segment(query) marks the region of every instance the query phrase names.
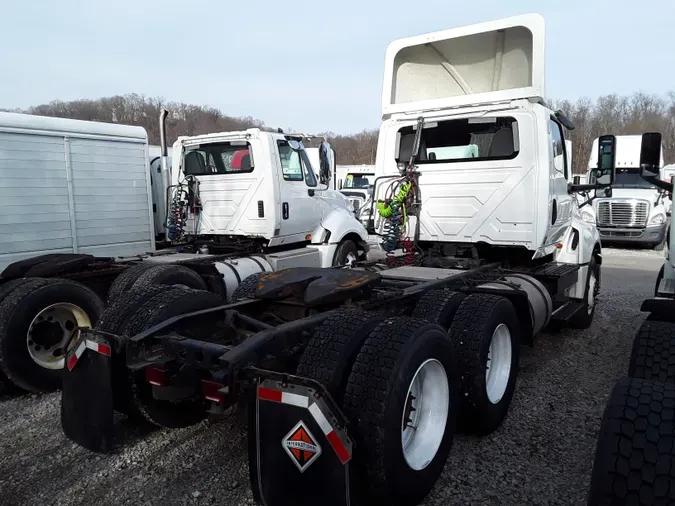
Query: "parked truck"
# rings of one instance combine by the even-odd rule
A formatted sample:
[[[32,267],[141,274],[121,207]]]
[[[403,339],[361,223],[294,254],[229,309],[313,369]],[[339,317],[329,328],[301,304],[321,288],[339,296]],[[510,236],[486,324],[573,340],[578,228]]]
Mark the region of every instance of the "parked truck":
[[[627,373],[615,385],[606,404],[597,441],[588,497],[588,506],[616,506],[620,505],[655,506],[675,504],[675,318],[675,238],[670,234],[663,268],[659,274],[654,297],[643,301],[640,310],[648,314],[634,338]],[[639,160],[640,177],[654,187],[672,193],[674,183],[662,180],[661,134],[648,132],[642,136]]]
[[[65,345],[77,328],[95,326],[107,302],[124,296],[134,287],[177,284],[208,291],[218,300],[229,301],[242,281],[252,274],[296,266],[323,267],[346,264],[364,258],[368,249],[366,228],[356,220],[346,198],[329,187],[332,148],[325,142],[321,147],[321,166],[318,176],[309,161],[300,135],[264,132],[258,129],[179,138],[173,146],[172,164],[168,158],[162,112],[161,127],[164,156],[150,160],[146,134],[142,128],[16,115],[1,117],[33,130],[1,135],[10,156],[0,162],[9,175],[7,180],[22,183],[7,187],[2,202],[9,228],[17,219],[26,232],[7,231],[16,241],[2,241],[1,249],[24,252],[21,257],[5,257],[11,262],[0,275],[0,385],[38,392],[59,388],[65,361]],[[155,222],[167,223],[161,250],[155,251]],[[159,219],[165,208],[167,219]],[[50,254],[32,256],[43,251]]]
[[[375,166],[367,165],[347,165],[338,167],[344,174],[342,178],[337,181],[337,187],[348,199],[353,209],[356,216],[362,223],[366,224],[370,217],[370,206],[375,175]]]
[[[665,246],[666,234],[670,224],[668,214],[670,206],[664,190],[655,186],[640,176],[639,160],[641,135],[622,135],[617,137],[617,159],[616,180],[612,189],[612,197],[597,198],[593,205],[583,209],[583,217],[588,221],[596,221],[602,240],[608,243],[616,243],[648,246],[661,251]],[[594,139],[588,166],[589,172],[593,170],[597,161],[598,139]],[[663,156],[661,152],[660,164],[663,168]]]
[[[163,427],[183,427],[236,408],[247,414],[250,482],[257,503],[272,505],[418,504],[436,482],[451,449],[456,427],[480,434],[493,433],[507,415],[516,384],[521,345],[532,345],[538,332],[550,322],[583,329],[591,325],[600,288],[601,246],[595,225],[581,220],[575,193],[612,184],[614,138],[603,138],[593,185],[572,186],[563,132],[574,127],[562,112],[550,110],[544,102],[544,20],[538,15],[525,15],[393,41],[386,51],[382,117],[377,153],[371,230],[403,255],[390,255],[386,262],[358,261],[341,268],[290,267],[244,279],[227,303],[208,292],[181,287],[138,288],[109,305],[93,329],[80,329],[67,344],[67,370],[64,374],[61,419],[67,437],[92,451],[108,451],[120,442],[113,411]],[[202,149],[203,139],[183,143],[186,166],[192,149],[222,158],[223,150]],[[253,198],[244,219],[250,220],[273,204],[262,196]],[[227,206],[198,223],[203,233],[216,227]],[[282,173],[299,182],[300,168],[286,161]],[[238,141],[228,151],[247,149],[240,136],[216,141]],[[236,183],[241,193],[264,182]],[[199,192],[206,197],[214,189],[202,181]],[[228,218],[226,230],[236,231],[239,222]],[[286,148],[285,139],[275,138],[279,147]]]

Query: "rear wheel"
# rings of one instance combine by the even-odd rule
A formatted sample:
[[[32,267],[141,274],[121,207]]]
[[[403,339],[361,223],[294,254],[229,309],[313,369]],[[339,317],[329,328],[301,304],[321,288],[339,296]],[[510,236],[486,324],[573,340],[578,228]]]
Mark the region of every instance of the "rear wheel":
[[[593,256],[588,264],[588,272],[584,298],[584,308],[576,313],[572,319],[568,323],[569,327],[577,329],[587,329],[591,324],[593,320],[597,300],[600,290],[600,267]]]
[[[129,320],[147,301],[155,296],[168,290],[167,286],[157,285],[147,287],[143,289],[134,289],[127,292],[125,296],[115,299],[105,308],[98,321],[95,328],[104,332],[119,335],[123,334]],[[113,382],[114,409],[123,414],[136,418],[143,418],[133,404],[131,398],[131,389],[128,370],[123,359],[119,360],[113,355]]]
[[[108,301],[109,303],[117,299],[121,295],[129,291],[142,273],[151,267],[150,263],[144,262],[138,264],[132,265],[116,277],[109,289],[108,294]]]
[[[298,365],[297,374],[316,380],[323,384],[337,403],[341,406],[348,378],[357,355],[363,343],[374,328],[385,319],[385,316],[354,309],[344,309],[334,314],[316,328],[306,347]]]
[[[135,409],[149,422],[160,427],[179,428],[193,425],[206,418],[206,404],[201,397],[197,397],[174,401],[154,399],[153,394],[153,387],[146,380],[144,370],[131,373],[130,384],[130,391],[131,401]],[[200,291],[178,287],[171,287],[149,299],[130,316],[124,332],[125,335],[132,336],[150,328],[173,316],[217,306],[223,303],[219,296],[209,292]]]
[[[13,383],[23,389],[35,392],[43,392],[55,390],[61,386],[60,370],[64,367],[65,345],[78,327],[91,327],[97,320],[103,309],[103,303],[94,292],[82,284],[67,280],[33,278],[19,285],[7,295],[0,305],[0,368]]]
[[[466,298],[465,294],[445,289],[439,290],[430,290],[418,301],[413,312],[412,316],[426,321],[431,323],[435,323],[447,330],[450,328],[455,314],[462,301]]]
[[[247,276],[235,289],[230,300],[233,302],[242,299],[251,299],[255,298],[255,294],[260,278],[269,272],[264,271]]]
[[[446,333],[440,326],[409,317],[398,317],[384,320],[370,334],[359,351],[350,375],[344,398],[344,410],[356,426],[356,440],[361,453],[355,453],[356,466],[362,466],[364,482],[360,484],[369,504],[386,505],[414,505],[422,501],[434,485],[443,468],[453,442],[458,404],[457,397],[457,377],[455,351]]]
[[[358,249],[356,243],[353,241],[348,239],[342,241],[338,246],[335,252],[332,264],[335,267],[351,265],[358,260]]]
[[[479,293],[470,295],[462,302],[456,312],[449,334],[459,354],[459,362],[461,374],[461,421],[464,429],[479,434],[488,434],[497,429],[507,414],[515,388],[520,354],[520,329],[514,307],[508,299],[499,296]]]
[[[35,278],[18,278],[6,282],[0,285],[0,303],[16,288]],[[19,387],[13,384],[0,368],[0,394],[9,394],[22,391]]]
[[[597,442],[587,506],[633,505],[640,506],[675,505],[675,434],[673,416],[675,405],[675,385],[658,383],[640,379],[622,378],[616,384],[605,409]]]

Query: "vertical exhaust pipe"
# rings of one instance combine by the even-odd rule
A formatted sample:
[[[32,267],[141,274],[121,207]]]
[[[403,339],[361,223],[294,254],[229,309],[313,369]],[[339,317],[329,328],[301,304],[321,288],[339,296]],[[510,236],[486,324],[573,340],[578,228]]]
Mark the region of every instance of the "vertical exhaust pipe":
[[[167,181],[165,181],[165,188],[167,188],[169,184],[168,177],[168,154],[166,138],[166,116],[168,115],[168,111],[163,108],[160,113],[159,123],[160,135],[161,160],[162,174],[163,178],[167,177]]]
[[[158,210],[164,218],[163,222],[165,228],[168,217],[168,193],[171,182],[171,177],[168,162],[168,156],[166,136],[166,117],[168,113],[167,109],[162,108],[160,113],[159,122],[160,138],[161,160],[161,176],[163,201],[157,204],[159,208]]]

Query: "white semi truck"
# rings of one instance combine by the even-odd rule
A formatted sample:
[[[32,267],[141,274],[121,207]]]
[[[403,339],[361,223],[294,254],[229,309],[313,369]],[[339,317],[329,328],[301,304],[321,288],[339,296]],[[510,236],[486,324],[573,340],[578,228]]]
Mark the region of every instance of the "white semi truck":
[[[0,388],[15,386],[28,391],[47,391],[59,387],[65,354],[65,344],[76,328],[95,325],[105,303],[137,286],[176,284],[208,290],[224,301],[230,301],[238,286],[251,274],[300,266],[320,268],[347,264],[365,258],[368,247],[366,229],[354,216],[346,197],[329,187],[332,151],[327,143],[321,144],[320,170],[316,173],[305,152],[300,135],[264,132],[258,129],[179,138],[174,145],[172,161],[147,145],[147,135],[142,128],[20,115],[1,115],[0,122],[0,168],[6,175],[2,202],[9,240],[0,244],[6,260],[0,279]],[[161,252],[155,248],[155,226],[162,233]],[[161,120],[162,142],[165,138],[164,110]]]
[[[575,192],[610,186],[613,176],[614,137],[602,137],[594,185],[573,185],[563,133],[574,125],[544,104],[544,21],[540,15],[525,15],[393,41],[386,52],[381,126],[377,152],[372,228],[391,251],[385,262],[362,262],[343,269],[290,268],[260,275],[250,284],[245,280],[229,303],[218,302],[207,292],[179,287],[137,289],[109,306],[95,329],[83,329],[67,343],[68,370],[63,374],[62,427],[68,437],[92,451],[109,451],[116,442],[115,410],[163,427],[185,427],[237,405],[247,412],[251,485],[256,502],[273,506],[323,504],[418,505],[441,473],[458,427],[481,434],[494,432],[507,415],[516,384],[521,344],[532,344],[538,332],[550,322],[583,329],[591,325],[600,288],[601,244],[595,225],[581,220]],[[228,214],[229,203],[214,205],[196,225],[203,234],[217,229],[235,232],[269,208],[263,193],[248,199],[251,188],[305,179],[283,137],[260,139],[257,132],[206,140],[177,142],[173,162],[181,152],[188,174],[218,171],[225,152],[276,145],[285,151],[277,179],[264,183],[247,173],[229,174],[228,187],[238,189],[244,212]],[[198,195],[215,195],[215,184],[200,174]],[[194,151],[205,161],[191,165]],[[208,208],[195,200],[189,207]]]
[[[375,172],[375,166],[369,165],[344,165],[338,167],[338,173],[343,176],[337,181],[337,187],[348,199],[353,209],[356,216],[364,225],[369,220],[370,205],[372,198],[372,191],[374,186]]]
[[[665,192],[640,176],[639,162],[641,135],[616,135],[617,146],[616,179],[613,185],[611,197],[597,197],[592,206],[584,207],[582,214],[587,222],[596,222],[602,239],[605,243],[616,243],[648,246],[661,251],[665,245],[666,233],[670,224],[670,201]],[[589,173],[593,171],[597,163],[598,139],[594,139],[588,164]],[[659,163],[663,166],[663,152]]]

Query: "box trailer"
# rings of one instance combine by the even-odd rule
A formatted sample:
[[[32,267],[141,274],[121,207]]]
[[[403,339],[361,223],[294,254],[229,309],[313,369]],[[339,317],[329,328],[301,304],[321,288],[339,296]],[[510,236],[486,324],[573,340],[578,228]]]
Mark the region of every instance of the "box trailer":
[[[0,113],[0,234],[0,269],[15,261],[48,253],[80,253],[98,256],[129,256],[155,250],[147,133],[140,127],[11,113]]]

